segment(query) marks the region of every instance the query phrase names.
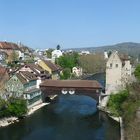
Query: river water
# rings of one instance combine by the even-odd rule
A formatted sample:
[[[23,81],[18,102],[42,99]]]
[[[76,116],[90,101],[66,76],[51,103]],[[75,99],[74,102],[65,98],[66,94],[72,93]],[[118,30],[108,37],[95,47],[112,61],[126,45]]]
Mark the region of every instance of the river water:
[[[116,122],[110,118],[104,113],[97,110],[96,105],[96,101],[90,97],[84,96],[69,95],[69,96],[65,95],[58,97],[58,101],[55,103],[48,105],[40,109],[30,116],[26,118],[21,120],[17,123],[10,125],[9,126],[4,128],[0,128],[0,140],[118,140],[120,139],[119,128],[119,123]]]

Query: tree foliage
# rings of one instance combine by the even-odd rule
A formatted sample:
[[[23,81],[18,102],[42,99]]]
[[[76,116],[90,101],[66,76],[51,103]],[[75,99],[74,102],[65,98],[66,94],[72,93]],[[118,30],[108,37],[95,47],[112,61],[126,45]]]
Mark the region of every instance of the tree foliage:
[[[58,44],[56,48],[57,50],[61,50],[59,49],[61,48],[59,44]]]
[[[127,140],[139,140],[140,138],[140,134],[139,115],[137,115],[137,113],[140,107],[140,89],[139,82],[135,82],[130,85],[127,86],[127,90],[122,91],[117,94],[112,94],[109,100],[108,107],[112,114],[116,116],[122,116],[124,124],[125,128],[124,126],[125,132],[125,136]]]
[[[14,50],[12,52],[8,57],[8,62],[10,63],[15,62],[19,60],[19,56],[17,52]]]
[[[70,68],[66,68],[62,71],[64,72],[60,75],[60,79],[65,80],[65,79],[69,79],[71,76],[71,69]]]
[[[104,56],[101,54],[92,54],[88,55],[82,55],[80,56],[78,62],[79,60],[79,64],[81,68],[82,67],[84,72],[88,73],[92,73],[103,72],[105,71],[105,63]]]
[[[52,53],[53,49],[49,48],[50,49],[46,50],[45,54],[46,54],[48,58],[51,58],[52,57]]]
[[[27,108],[26,101],[22,99],[16,98],[10,98],[10,99],[6,101],[2,99],[0,99],[0,117],[7,117],[14,116],[19,117],[25,115],[27,111]]]
[[[118,116],[120,116],[122,113],[122,107],[121,106],[124,101],[125,101],[128,96],[129,95],[127,90],[123,90],[123,91],[118,92],[120,93],[115,94],[111,94],[110,97],[108,104],[109,109],[113,115]]]
[[[138,65],[135,70],[134,73],[135,77],[140,81],[140,65]]]
[[[58,58],[57,62],[59,66],[60,65],[62,68],[66,69],[64,68],[68,68],[72,69],[73,67],[78,65],[78,57],[79,57],[78,53],[73,52],[75,53],[66,54]]]

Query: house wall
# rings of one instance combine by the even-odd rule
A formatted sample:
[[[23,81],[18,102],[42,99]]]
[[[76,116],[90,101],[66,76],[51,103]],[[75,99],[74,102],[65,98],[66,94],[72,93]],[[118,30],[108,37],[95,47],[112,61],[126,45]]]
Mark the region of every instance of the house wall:
[[[24,86],[23,85],[18,78],[14,75],[5,85],[6,90],[9,92],[9,96],[12,96],[10,95],[18,97],[22,96],[22,95],[24,91]]]
[[[73,67],[72,72],[73,73],[77,76],[81,76],[82,74],[82,68],[77,67],[79,68],[75,67]]]
[[[28,109],[29,109],[38,104],[42,103],[42,99],[41,92],[42,91],[38,90],[31,93],[27,94],[26,93],[27,105]]]
[[[127,85],[125,84],[131,82],[132,66],[130,63],[130,60],[125,60],[123,65],[122,62],[118,55],[118,52],[113,52],[107,62],[106,67],[106,93],[109,94],[112,92],[114,93],[122,89]]]
[[[40,85],[42,81],[40,80],[42,79],[38,79],[37,81],[36,88],[40,88]]]
[[[53,80],[57,80],[61,78],[60,77],[58,73],[59,72],[53,72],[52,74],[52,78]]]
[[[36,88],[37,80],[33,80],[25,84],[24,85],[25,91],[28,91],[32,89]]]
[[[52,79],[55,80],[56,80],[60,79],[59,72],[57,71],[53,72],[42,60],[39,60],[38,63],[39,67],[40,66],[45,70],[49,72],[49,74],[53,75],[52,76]]]
[[[43,69],[47,71],[51,74],[52,74],[52,70],[41,60],[39,60],[38,63],[38,65],[42,67]]]
[[[108,60],[106,66],[106,89],[107,93],[112,93],[110,92],[116,91],[120,89],[122,84],[121,78],[122,68],[122,63],[118,55],[117,56],[117,52],[116,52],[112,54]]]
[[[131,82],[132,70],[132,64],[131,66],[130,61],[125,61],[125,64],[123,68],[122,69],[122,78],[123,86],[125,86],[125,84]]]

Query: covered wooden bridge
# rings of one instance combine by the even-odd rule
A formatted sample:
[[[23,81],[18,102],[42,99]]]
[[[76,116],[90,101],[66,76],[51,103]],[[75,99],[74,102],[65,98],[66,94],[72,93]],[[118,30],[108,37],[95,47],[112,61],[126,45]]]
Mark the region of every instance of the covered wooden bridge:
[[[93,80],[48,80],[44,81],[44,82],[40,84],[40,86],[42,93],[43,100],[45,101],[46,97],[48,97],[54,95],[66,94],[73,95],[71,94],[80,95],[84,95],[89,96],[93,98],[98,102],[99,101],[99,97],[101,93],[102,89],[102,87],[97,81]]]

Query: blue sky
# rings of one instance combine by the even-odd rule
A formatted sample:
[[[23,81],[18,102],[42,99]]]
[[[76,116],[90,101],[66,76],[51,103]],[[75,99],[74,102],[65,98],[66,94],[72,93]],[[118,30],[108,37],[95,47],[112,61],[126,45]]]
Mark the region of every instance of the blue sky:
[[[0,0],[0,40],[3,41],[17,42],[20,41],[25,44],[33,48],[43,48],[41,49],[50,48],[55,48],[57,44],[60,44],[61,48],[69,48],[90,47],[106,45],[118,43],[123,42],[140,42],[140,0]]]

